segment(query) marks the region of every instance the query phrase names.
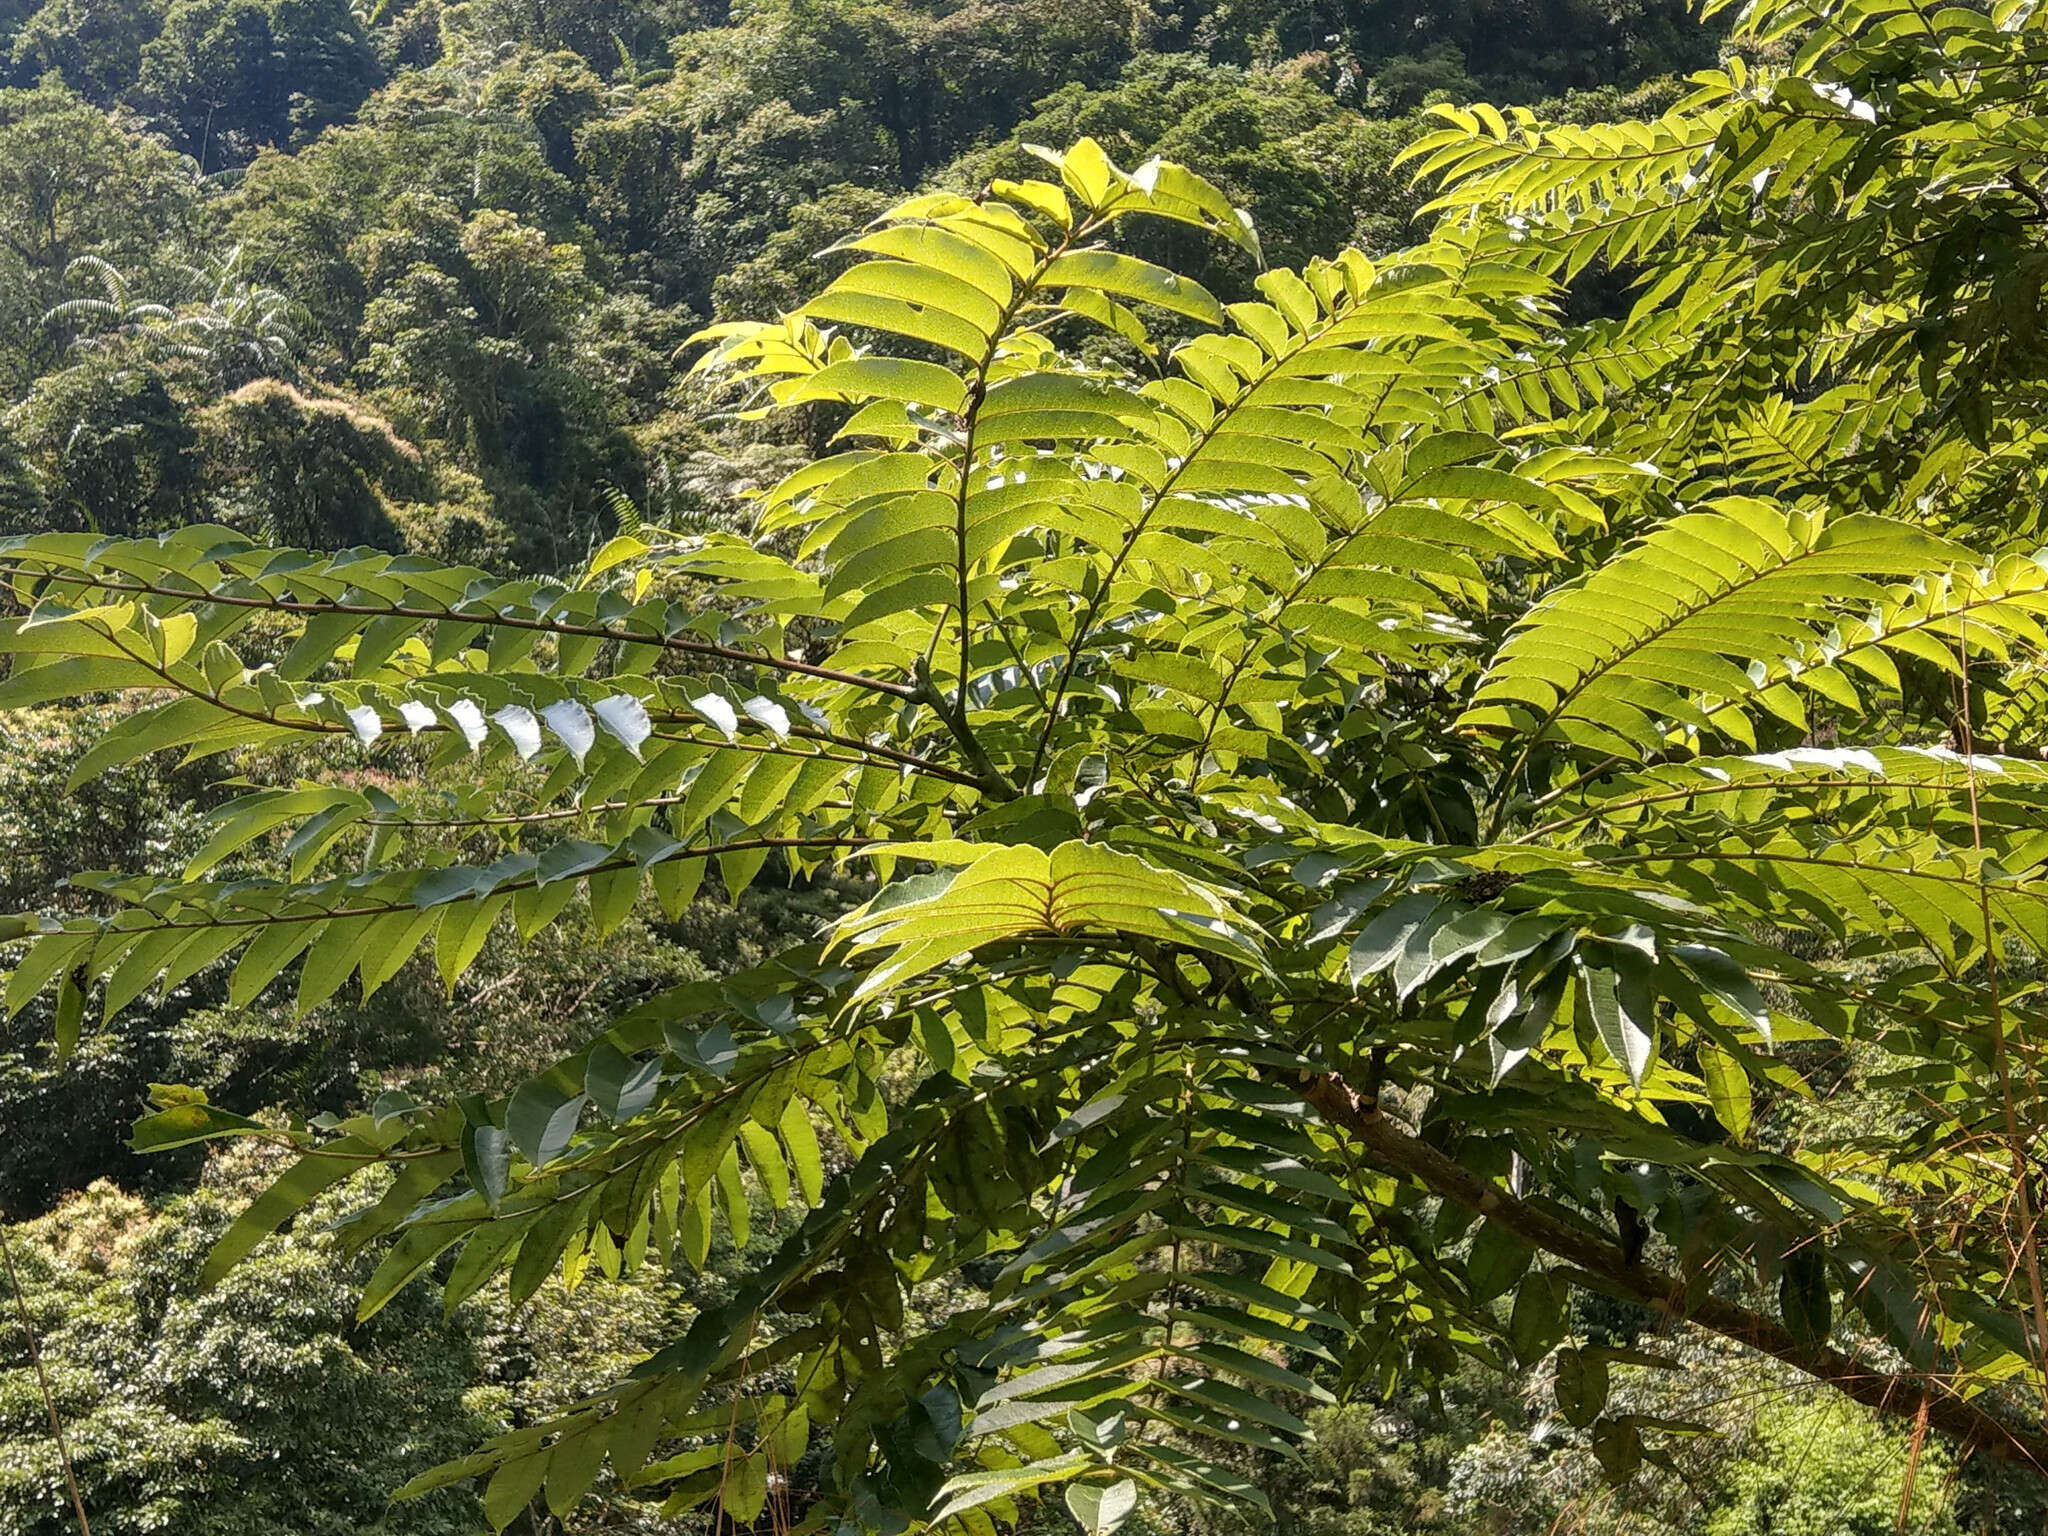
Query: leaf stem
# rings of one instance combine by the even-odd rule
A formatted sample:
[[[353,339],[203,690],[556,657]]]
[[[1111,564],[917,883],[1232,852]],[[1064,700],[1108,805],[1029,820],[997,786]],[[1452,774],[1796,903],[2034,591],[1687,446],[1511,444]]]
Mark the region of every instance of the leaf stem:
[[[910,685],[847,672],[786,657],[776,657],[696,639],[638,634],[615,627],[523,618],[501,613],[464,613],[452,609],[412,607],[401,604],[352,604],[335,601],[309,602],[279,597],[245,597],[208,591],[192,591],[141,581],[118,581],[84,572],[72,573],[0,565],[0,574],[74,582],[100,590],[179,598],[186,601],[311,616],[334,614],[371,618],[402,618],[428,622],[471,623],[486,627],[506,627],[556,635],[591,637],[717,658],[737,664],[766,667],[902,699],[915,698],[916,690]]]
[[[259,915],[244,919],[168,920],[147,926],[147,931],[218,929],[223,928],[261,928],[286,923],[334,921],[382,916],[400,912],[428,910],[412,900],[367,906]],[[676,850],[668,858],[708,858],[726,853],[761,850],[867,846],[882,839],[859,837],[760,837]],[[535,875],[498,884],[489,891],[463,897],[439,905],[485,900],[510,892],[534,888],[544,883]],[[614,858],[561,878],[578,879],[640,867],[637,858]],[[157,913],[144,901],[128,902],[129,909]],[[56,937],[69,930],[58,930],[41,936]],[[119,930],[124,933],[143,931],[139,928]]]

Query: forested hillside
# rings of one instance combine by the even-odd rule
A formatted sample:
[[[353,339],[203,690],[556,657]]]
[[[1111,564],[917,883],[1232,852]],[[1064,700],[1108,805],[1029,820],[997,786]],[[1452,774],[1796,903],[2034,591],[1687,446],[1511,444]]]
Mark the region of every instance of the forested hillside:
[[[102,6],[56,2],[0,15],[0,303],[0,389],[9,405],[0,442],[0,517],[10,527],[149,532],[204,519],[315,547],[370,541],[523,569],[565,569],[611,529],[614,490],[666,523],[728,509],[735,485],[787,462],[782,446],[714,431],[677,376],[676,348],[701,323],[795,305],[818,284],[819,252],[919,185],[971,187],[1024,165],[1020,143],[1065,144],[1086,133],[1132,163],[1155,151],[1200,166],[1255,216],[1274,261],[1295,262],[1357,240],[1378,251],[1406,242],[1414,197],[1389,167],[1424,99],[1533,100],[1593,91],[1572,110],[1605,113],[1643,82],[1711,59],[1707,34],[1672,4],[1610,15],[1603,7],[1150,6],[1115,0],[921,7],[839,2],[723,7],[415,3],[356,13],[338,0],[194,0]],[[1224,288],[1243,290],[1250,267],[1192,251]]]
[[[508,0],[0,0],[0,538],[0,849],[9,1021],[0,1037],[0,1535],[521,1536],[714,1530],[1438,1533],[2030,1533],[2048,1517],[2033,1038],[2048,917],[2040,706],[2041,35],[2027,6],[1766,5],[1704,19],[1677,2],[1270,3]]]

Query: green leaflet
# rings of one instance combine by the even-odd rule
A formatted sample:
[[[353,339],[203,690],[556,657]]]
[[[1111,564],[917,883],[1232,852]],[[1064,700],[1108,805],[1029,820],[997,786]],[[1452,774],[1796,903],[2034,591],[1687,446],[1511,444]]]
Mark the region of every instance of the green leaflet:
[[[1617,969],[1611,970],[1579,962],[1578,975],[1582,996],[1595,1029],[1609,1056],[1627,1075],[1631,1083],[1640,1087],[1656,1049],[1655,1017],[1648,983],[1640,965],[1623,958],[1624,952],[1616,950]]]
[[[436,936],[436,961],[444,983],[451,993],[457,980],[477,955],[496,921],[512,898],[508,895],[496,895],[452,907],[440,923]]]
[[[1546,1271],[1532,1270],[1524,1276],[1517,1289],[1510,1315],[1508,1332],[1516,1357],[1526,1364],[1540,1360],[1567,1335],[1569,1325],[1567,1288]]]
[[[230,1113],[203,1102],[203,1098],[197,1101],[173,1102],[136,1121],[131,1144],[138,1152],[162,1151],[218,1137],[265,1133],[270,1129],[258,1121]]]
[[[791,1188],[789,1165],[778,1142],[770,1132],[750,1120],[739,1125],[739,1136],[747,1154],[747,1159],[771,1205],[780,1210],[788,1204]]]
[[[1050,288],[1080,287],[1153,304],[1217,326],[1225,319],[1220,305],[1206,289],[1154,264],[1114,252],[1089,251],[1057,255],[1048,265],[1042,280]]]
[[[811,317],[885,331],[946,348],[971,363],[978,361],[987,349],[990,337],[966,320],[928,305],[858,290],[842,281],[808,303],[802,312]],[[906,263],[871,263],[885,271],[910,271]],[[881,286],[870,281],[868,287]]]
[[[428,1213],[416,1224],[406,1227],[387,1251],[381,1263],[365,1285],[357,1307],[357,1321],[366,1321],[383,1308],[404,1286],[426,1269],[440,1254],[467,1234],[467,1228],[450,1209]],[[480,1194],[460,1198],[481,1211],[486,1204]]]
[[[1709,1043],[1700,1047],[1699,1064],[1716,1116],[1737,1141],[1746,1137],[1751,1122],[1753,1098],[1748,1076],[1740,1061],[1717,1044]]]
[[[59,1063],[66,1061],[76,1049],[83,1017],[85,1002],[83,990],[72,976],[66,976],[60,984],[54,1027],[54,1040]]]
[[[1076,1451],[1061,1457],[1020,1467],[963,1473],[950,1480],[942,1490],[932,1516],[934,1524],[957,1516],[982,1504],[1055,1481],[1059,1481],[1087,1464],[1086,1457]]]
[[[965,387],[957,375],[938,365],[891,358],[862,358],[833,363],[818,371],[785,398],[789,404],[811,399],[888,399],[955,412],[964,404]]]
[[[1511,1289],[1530,1264],[1534,1252],[1524,1240],[1496,1222],[1488,1221],[1479,1228],[1466,1263],[1467,1285],[1473,1300],[1480,1303],[1489,1302]]]
[[[259,929],[238,961],[230,986],[230,1000],[236,1007],[246,1007],[281,970],[318,938],[326,925],[316,920],[302,920]]]
[[[1088,1536],[1109,1536],[1136,1510],[1138,1502],[1138,1485],[1130,1479],[1121,1479],[1108,1485],[1070,1484],[1064,1494],[1067,1506]]]
[[[239,1260],[326,1189],[358,1172],[385,1145],[377,1135],[356,1131],[303,1156],[245,1210],[211,1250],[201,1274],[201,1285],[213,1285]]]
[[[894,948],[893,958],[863,985],[869,990],[910,977],[972,945],[1034,932],[1061,932],[1090,927],[1119,929],[1171,940],[1183,940],[1234,955],[1256,957],[1249,935],[1242,935],[1217,895],[1202,884],[1153,868],[1134,856],[1071,842],[1048,854],[1027,846],[994,849],[971,865],[938,894],[908,905],[871,906],[842,920],[839,931],[856,951],[886,944]]]
[[[1601,1356],[1577,1349],[1559,1351],[1556,1361],[1554,1392],[1559,1411],[1568,1423],[1578,1428],[1588,1428],[1600,1415],[1606,1404],[1609,1388],[1609,1378],[1606,1360]]]
[[[506,1130],[519,1150],[535,1168],[543,1167],[564,1152],[574,1134],[586,1096],[538,1078],[522,1086],[512,1095],[506,1109]]]
[[[318,938],[309,948],[302,966],[300,983],[294,1009],[302,1015],[325,1001],[337,991],[362,958],[369,943],[378,936],[375,921],[357,918],[324,925]]]
[[[808,1115],[798,1101],[792,1097],[778,1127],[805,1204],[816,1206],[822,1197],[823,1169],[821,1152]]]
[[[0,688],[0,708],[15,709],[46,703],[104,689],[155,687],[160,679],[146,666],[124,658],[89,655],[55,659],[29,669],[19,663]]]
[[[501,1530],[523,1511],[540,1490],[547,1473],[549,1458],[545,1452],[535,1451],[527,1455],[506,1461],[492,1473],[483,1495],[484,1512],[495,1530]]]
[[[19,1013],[39,993],[52,977],[90,954],[100,937],[97,930],[72,932],[66,931],[40,933],[32,941],[28,952],[19,959],[8,979],[6,1004],[9,1017]]]

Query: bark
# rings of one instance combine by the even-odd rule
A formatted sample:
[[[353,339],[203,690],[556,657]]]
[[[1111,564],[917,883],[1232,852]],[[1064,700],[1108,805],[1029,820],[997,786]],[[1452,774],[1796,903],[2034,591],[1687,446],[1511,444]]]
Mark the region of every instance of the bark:
[[[1537,1248],[1585,1272],[1613,1293],[1674,1319],[1693,1323],[1790,1365],[1887,1416],[1919,1420],[1955,1441],[1962,1453],[1980,1453],[2048,1476],[2048,1437],[2004,1422],[1936,1379],[1918,1374],[1877,1372],[1828,1345],[1803,1342],[1773,1317],[1709,1296],[1689,1295],[1684,1277],[1629,1260],[1619,1247],[1527,1203],[1404,1130],[1338,1075],[1326,1074],[1304,1080],[1305,1095],[1328,1121],[1346,1132],[1374,1166],[1412,1179],[1435,1194],[1483,1215]]]

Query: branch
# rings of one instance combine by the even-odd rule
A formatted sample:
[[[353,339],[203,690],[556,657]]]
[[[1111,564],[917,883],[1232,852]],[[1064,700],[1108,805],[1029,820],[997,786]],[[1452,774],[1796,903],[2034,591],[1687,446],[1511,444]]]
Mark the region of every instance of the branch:
[[[2043,193],[2029,182],[2016,171],[2008,171],[2006,178],[2010,186],[2026,198],[2038,212],[2039,217],[2035,222],[2048,223],[2048,198],[2044,198]]]
[[[92,1536],[63,1424],[43,1361],[40,1341],[5,1233],[4,1224],[0,1224],[0,1258],[11,1287],[26,1341],[28,1355],[42,1400],[47,1412],[53,1440],[63,1471],[81,1536]]]
[[[1330,1123],[1344,1130],[1379,1167],[1414,1180],[1434,1194],[1479,1213],[1534,1246],[1586,1272],[1613,1293],[1673,1319],[1691,1322],[1792,1366],[1882,1414],[1911,1419],[1924,1415],[1927,1423],[1955,1440],[1963,1448],[2048,1475],[2048,1437],[2009,1425],[1928,1376],[1874,1372],[1829,1345],[1804,1343],[1773,1318],[1710,1296],[1689,1302],[1684,1278],[1629,1261],[1620,1248],[1528,1204],[1403,1130],[1335,1073],[1303,1079],[1304,1095]]]
[[[988,755],[973,732],[966,705],[967,687],[964,675],[957,695],[950,700],[937,685],[921,658],[916,665],[916,690],[912,697],[929,705],[966,757],[975,776],[971,782],[995,799],[1009,801],[1018,799],[1020,792]]]

